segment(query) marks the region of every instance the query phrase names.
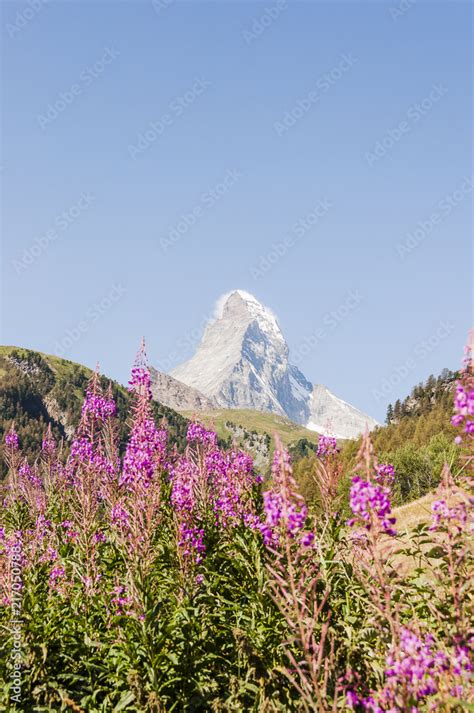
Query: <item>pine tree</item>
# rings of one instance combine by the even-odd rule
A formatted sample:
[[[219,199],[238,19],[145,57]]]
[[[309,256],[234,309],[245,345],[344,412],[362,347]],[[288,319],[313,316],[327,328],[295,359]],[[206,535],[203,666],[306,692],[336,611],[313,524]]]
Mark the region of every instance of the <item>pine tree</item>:
[[[401,417],[401,404],[400,399],[397,399],[395,403],[393,411],[393,415],[395,422],[399,421]]]

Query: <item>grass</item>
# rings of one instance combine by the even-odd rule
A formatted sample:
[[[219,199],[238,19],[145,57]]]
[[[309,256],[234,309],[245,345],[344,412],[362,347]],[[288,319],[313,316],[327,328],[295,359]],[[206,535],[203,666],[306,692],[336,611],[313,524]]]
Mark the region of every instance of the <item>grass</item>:
[[[224,439],[233,434],[226,425],[227,421],[243,427],[249,432],[255,431],[261,435],[269,434],[273,439],[274,433],[278,434],[284,445],[305,438],[314,443],[318,442],[318,434],[295,423],[284,417],[269,413],[243,409],[220,409],[208,411],[196,412],[186,411],[181,413],[188,418],[196,417],[208,427],[213,426],[220,437]]]

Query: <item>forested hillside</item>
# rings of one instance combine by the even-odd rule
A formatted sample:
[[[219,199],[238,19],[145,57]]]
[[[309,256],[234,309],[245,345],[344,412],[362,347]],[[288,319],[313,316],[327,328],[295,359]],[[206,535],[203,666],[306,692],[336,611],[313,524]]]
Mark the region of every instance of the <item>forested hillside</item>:
[[[443,464],[447,462],[454,465],[457,457],[457,450],[454,443],[455,429],[451,424],[453,396],[457,373],[444,369],[438,377],[430,375],[424,384],[418,384],[404,400],[398,400],[387,408],[387,425],[376,428],[371,434],[375,454],[380,462],[388,462],[394,464],[396,475],[393,494],[395,504],[407,502],[423,495],[438,485]],[[349,473],[354,465],[361,442],[360,438],[355,441],[349,441],[343,447],[341,455],[345,473]]]
[[[86,388],[92,372],[85,367],[67,360],[25,349],[10,347],[0,347],[0,437],[3,445],[4,435],[14,421],[25,456],[32,458],[38,451],[46,428],[50,425],[55,438],[63,443],[66,450],[79,421]],[[117,406],[119,441],[122,447],[127,437],[128,429],[127,416],[129,405],[129,394],[126,389],[117,383],[101,377],[102,388],[110,388]],[[153,401],[154,415],[157,421],[166,419],[170,436],[179,449],[184,448],[187,419],[170,409]]]

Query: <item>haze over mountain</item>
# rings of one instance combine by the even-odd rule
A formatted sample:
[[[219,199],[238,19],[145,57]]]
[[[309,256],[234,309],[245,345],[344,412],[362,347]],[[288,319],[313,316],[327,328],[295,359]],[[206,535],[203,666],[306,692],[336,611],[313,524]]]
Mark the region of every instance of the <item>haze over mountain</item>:
[[[217,304],[214,319],[209,322],[195,354],[190,360],[172,370],[171,376],[199,392],[221,408],[252,409],[271,412],[286,416],[295,422],[320,433],[329,433],[340,438],[356,437],[367,428],[371,430],[378,424],[375,420],[337,397],[322,385],[313,386],[297,367],[291,364],[288,346],[274,314],[250,294],[242,290],[235,290],[221,297]]]

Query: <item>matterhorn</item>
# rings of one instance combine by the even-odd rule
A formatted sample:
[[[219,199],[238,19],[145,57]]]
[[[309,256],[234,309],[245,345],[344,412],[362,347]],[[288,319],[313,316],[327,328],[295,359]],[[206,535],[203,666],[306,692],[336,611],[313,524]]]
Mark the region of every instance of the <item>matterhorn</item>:
[[[170,374],[174,379],[194,389],[218,408],[235,409],[252,409],[271,412],[288,418],[317,432],[334,435],[338,438],[353,438],[377,425],[376,421],[336,396],[321,384],[313,386],[297,367],[291,364],[289,349],[275,315],[250,294],[240,289],[226,294],[218,301],[213,319],[208,323],[196,352],[191,359],[175,368]]]

